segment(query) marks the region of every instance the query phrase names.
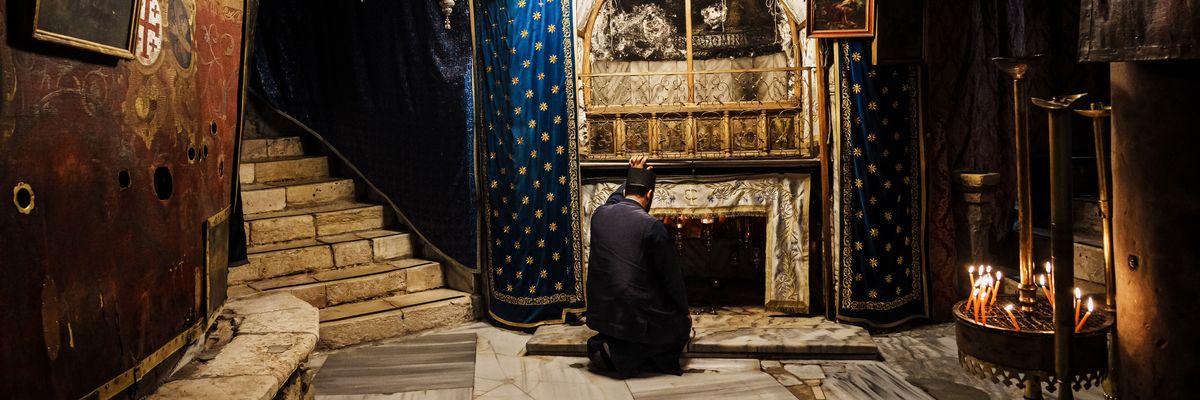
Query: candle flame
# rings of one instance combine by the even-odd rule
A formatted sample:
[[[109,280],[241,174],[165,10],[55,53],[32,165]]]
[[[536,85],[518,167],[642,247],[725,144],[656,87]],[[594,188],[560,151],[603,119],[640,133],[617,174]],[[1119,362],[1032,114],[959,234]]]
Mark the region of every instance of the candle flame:
[[[974,265],[970,265],[968,269],[969,273],[974,273],[975,271],[975,267]]]
[[[1001,271],[997,271],[996,274],[996,279],[997,281],[1001,281],[1002,279],[1002,275],[1003,275]]]
[[[1004,307],[1004,310],[1007,312],[1011,312],[1014,308],[1014,306],[1011,302]]]
[[[992,266],[988,265],[986,268],[986,272],[989,274],[990,274],[992,270]]]
[[[1075,289],[1074,287],[1074,292],[1076,299],[1081,299],[1082,294],[1080,288],[1076,287]]]
[[[1045,264],[1045,269],[1047,273],[1048,274],[1052,272],[1052,265],[1050,261],[1046,261]]]
[[[1039,275],[1039,285],[1045,287],[1046,285],[1046,276],[1044,275]]]
[[[1093,311],[1094,307],[1093,300],[1090,296],[1087,302],[1087,309],[1089,313]]]

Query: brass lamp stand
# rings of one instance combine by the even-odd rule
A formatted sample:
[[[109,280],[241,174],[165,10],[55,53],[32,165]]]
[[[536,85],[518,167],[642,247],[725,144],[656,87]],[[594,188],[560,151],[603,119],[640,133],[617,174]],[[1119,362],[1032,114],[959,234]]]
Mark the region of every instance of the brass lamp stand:
[[[1102,220],[1103,246],[1105,267],[1106,299],[1105,309],[1115,320],[1116,316],[1115,272],[1113,263],[1111,198],[1109,182],[1110,176],[1108,165],[1108,143],[1104,136],[1104,127],[1107,123],[1106,119],[1111,115],[1111,107],[1105,106],[1101,103],[1091,103],[1089,109],[1076,109],[1076,113],[1092,119],[1097,168],[1099,196],[1099,209]],[[1106,398],[1111,399],[1119,398],[1116,386],[1117,370],[1117,331],[1115,323],[1109,333],[1108,373],[1102,383]]]
[[[1030,142],[1028,132],[1028,104],[1026,100],[1027,74],[1033,65],[1042,59],[1040,54],[1028,57],[1013,58],[1005,57],[996,57],[991,60],[1012,79],[1014,111],[1014,128],[1017,159],[1016,167],[1017,175],[1017,195],[1019,231],[1019,263],[1018,308],[1023,312],[1033,312],[1037,294],[1037,287],[1034,281],[1033,243],[1030,176]]]

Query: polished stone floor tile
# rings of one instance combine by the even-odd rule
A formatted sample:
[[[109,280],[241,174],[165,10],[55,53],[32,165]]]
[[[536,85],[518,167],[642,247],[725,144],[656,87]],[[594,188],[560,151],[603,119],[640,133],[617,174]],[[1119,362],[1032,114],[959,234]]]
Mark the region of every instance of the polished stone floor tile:
[[[686,374],[682,376],[657,376],[649,378],[639,378],[631,379],[626,382],[635,400],[679,400],[722,399],[792,400],[796,398],[787,389],[768,374],[760,372],[735,372],[733,373],[708,373]]]

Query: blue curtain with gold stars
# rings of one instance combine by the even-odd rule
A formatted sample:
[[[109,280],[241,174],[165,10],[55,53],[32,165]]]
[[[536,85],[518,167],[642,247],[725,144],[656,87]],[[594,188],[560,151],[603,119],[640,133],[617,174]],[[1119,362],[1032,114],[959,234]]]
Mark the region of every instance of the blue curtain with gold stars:
[[[928,296],[923,254],[923,191],[918,90],[918,66],[911,64],[872,66],[869,40],[842,40],[834,43],[839,47],[839,79],[841,98],[839,179],[840,195],[840,258],[836,275],[838,282],[837,313],[840,320],[880,327],[894,326],[915,318],[928,316]]]
[[[485,159],[486,171],[489,265],[486,269],[489,315],[500,324],[522,328],[564,321],[568,312],[582,310],[585,304],[578,235],[580,226],[572,205],[577,203],[578,188],[575,138],[573,58],[569,0],[475,0],[478,111],[484,140],[481,156]]]

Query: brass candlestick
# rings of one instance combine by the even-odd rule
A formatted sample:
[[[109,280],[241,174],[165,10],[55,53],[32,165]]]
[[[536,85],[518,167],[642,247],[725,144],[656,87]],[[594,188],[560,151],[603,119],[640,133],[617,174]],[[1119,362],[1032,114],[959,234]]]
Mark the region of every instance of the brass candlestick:
[[[1102,220],[1103,244],[1105,267],[1106,311],[1116,319],[1115,275],[1113,262],[1111,196],[1109,183],[1110,175],[1108,164],[1108,143],[1104,136],[1104,127],[1108,122],[1104,120],[1111,115],[1111,107],[1107,107],[1100,103],[1090,103],[1090,109],[1074,110],[1079,114],[1092,119],[1099,187],[1099,208]],[[1109,334],[1108,372],[1102,384],[1106,397],[1110,399],[1115,399],[1119,397],[1115,383],[1118,370],[1117,333],[1115,323]]]
[[[1007,57],[996,57],[991,60],[1012,79],[1013,91],[1013,108],[1015,141],[1017,156],[1017,193],[1019,229],[1019,262],[1018,307],[1023,313],[1032,311],[1036,302],[1037,288],[1033,278],[1033,235],[1031,203],[1030,156],[1030,142],[1028,136],[1028,104],[1026,92],[1027,83],[1025,79],[1028,72],[1041,58],[1041,54],[1028,57],[1013,58]]]
[[[1060,400],[1073,400],[1069,377],[1073,376],[1071,363],[1073,338],[1076,324],[1071,314],[1079,309],[1066,306],[1071,303],[1070,292],[1073,281],[1074,242],[1072,226],[1071,199],[1071,136],[1069,114],[1070,105],[1086,94],[1075,94],[1046,99],[1032,98],[1032,103],[1048,111],[1049,122],[1051,212],[1051,251],[1054,268],[1054,286],[1055,292],[1054,325],[1055,371],[1064,390],[1060,392]]]

